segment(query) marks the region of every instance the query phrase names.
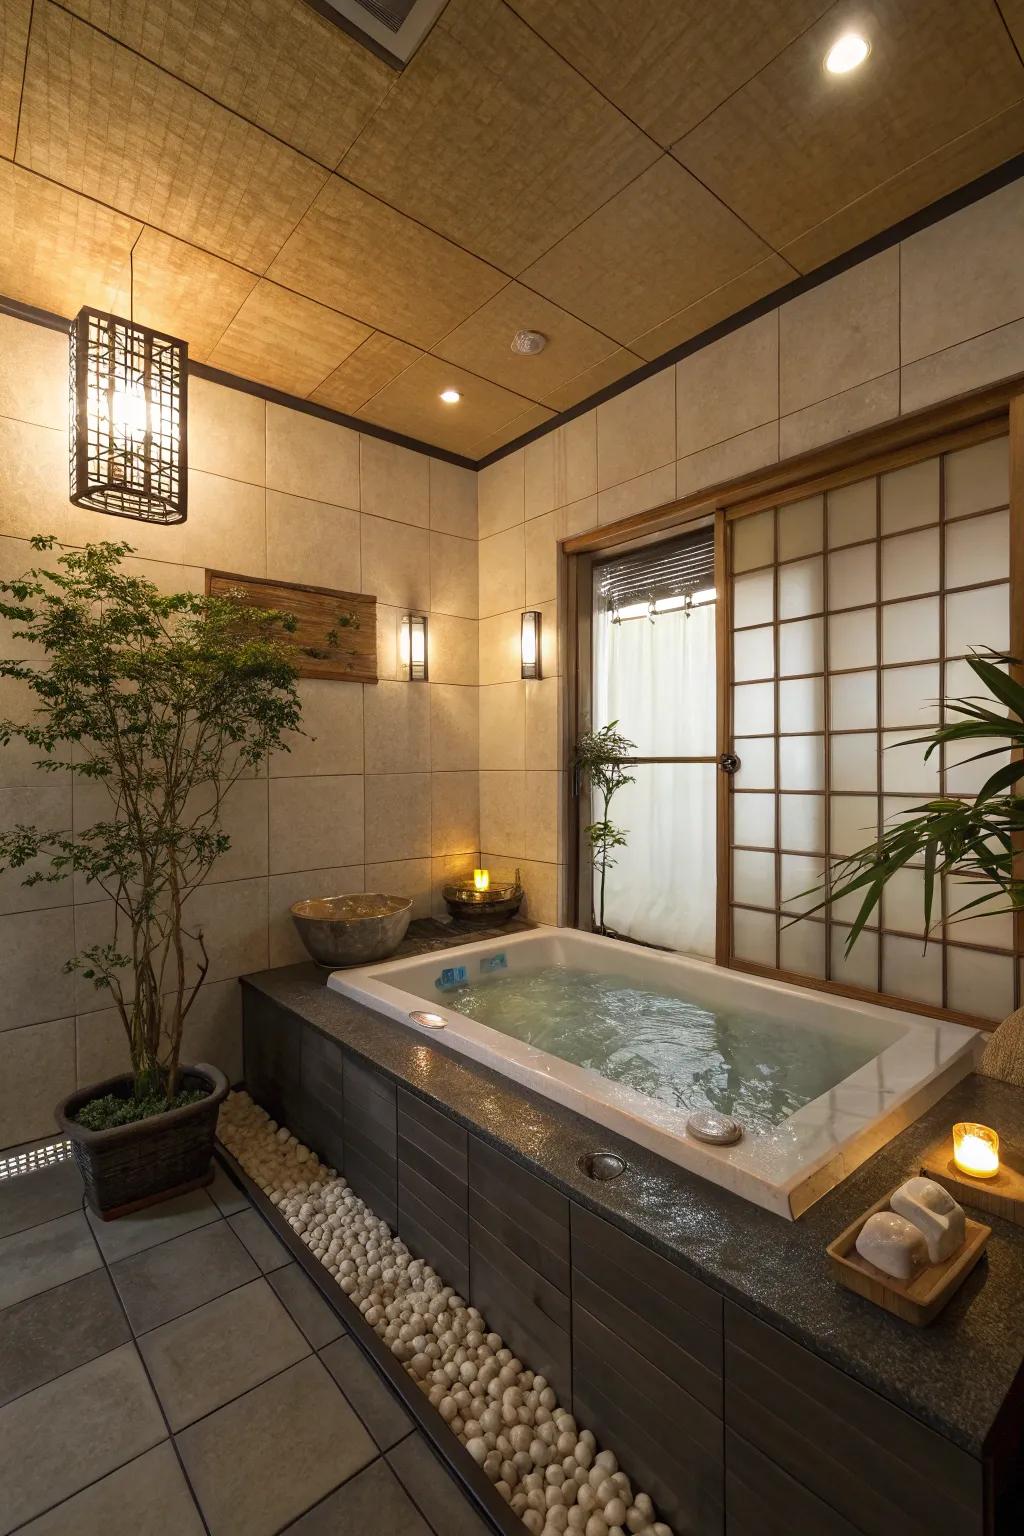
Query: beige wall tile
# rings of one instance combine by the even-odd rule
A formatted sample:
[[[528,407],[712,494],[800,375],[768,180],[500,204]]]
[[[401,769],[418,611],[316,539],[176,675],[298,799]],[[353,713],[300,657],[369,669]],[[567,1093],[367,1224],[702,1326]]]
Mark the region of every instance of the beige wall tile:
[[[0,417],[0,535],[29,539],[37,534],[53,534],[62,541],[68,541],[70,523],[68,493],[68,431],[48,428]],[[110,521],[104,518],[109,536]]]
[[[548,433],[524,447],[524,502],[525,518],[529,520],[552,510],[556,504],[555,497],[555,451],[558,432]]]
[[[556,537],[560,542],[578,534],[590,531],[598,526],[599,496],[593,495],[556,509],[554,516],[554,525]],[[671,479],[674,495],[674,466],[670,466],[671,472]],[[664,470],[651,472],[655,475],[664,474]],[[639,477],[642,481],[648,477]],[[608,492],[609,496],[615,492]]]
[[[430,591],[432,612],[470,619],[477,619],[479,610],[478,543],[464,538],[431,531],[430,537]]]
[[[554,503],[556,507],[580,500],[596,493],[598,486],[597,457],[597,410],[592,410],[558,427],[554,433]]]
[[[315,777],[275,779],[269,783],[270,870],[272,874],[316,868],[337,867],[363,863],[363,821],[364,807],[363,778],[357,774]]]
[[[518,855],[510,857],[495,851],[483,850],[480,855],[481,860],[491,871],[493,881],[511,881],[519,869],[524,892],[524,900],[519,914],[535,923],[557,924],[560,920],[559,913],[562,902],[562,888],[564,881],[564,872],[558,865],[531,861]]]
[[[437,771],[476,770],[479,762],[479,705],[480,691],[476,687],[450,686],[431,683],[429,687],[431,712],[431,767]]]
[[[663,465],[675,458],[676,414],[674,369],[668,368],[597,407],[598,490],[604,489]]]
[[[364,890],[364,869],[361,865],[309,870],[271,876],[269,883],[269,965],[274,967],[309,959],[308,953],[297,931],[290,914],[290,905],[300,900],[358,893]]]
[[[70,831],[72,827],[72,784],[68,775],[46,776],[44,781],[29,787],[0,788],[0,830],[9,831],[19,824],[31,824],[47,832]],[[49,870],[49,860],[44,857],[17,869],[9,868],[0,870],[0,914],[66,906],[73,900],[73,880],[69,876],[56,883],[45,882],[29,886],[23,884],[24,879],[36,870]],[[0,760],[9,749],[0,746]]]
[[[525,766],[530,770],[553,769],[559,765],[559,748],[560,742],[559,725],[560,681],[557,676],[522,683],[525,699]]]
[[[701,449],[777,418],[779,397],[779,318],[777,309],[745,325],[676,364],[677,456],[685,457]]]
[[[601,492],[597,498],[597,521],[601,524],[612,523],[640,512],[669,503],[676,498],[675,464],[668,464]],[[588,523],[574,531],[581,532],[594,525]]]
[[[484,686],[479,691],[480,745],[480,769],[521,769],[525,767],[525,713],[527,684],[521,681]]]
[[[492,535],[523,521],[525,514],[524,450],[519,450],[478,471],[479,534],[481,538]]]
[[[479,675],[479,652],[478,625],[476,621],[432,612],[429,618],[428,635],[428,660],[430,681],[438,683],[476,685]]]
[[[1024,320],[1018,320],[912,362],[901,369],[900,404],[903,413],[911,412],[1024,371]]]
[[[9,316],[0,316],[0,415],[67,432],[69,415],[69,347],[67,334],[26,323]]]
[[[479,847],[479,776],[475,771],[431,774],[431,851],[434,856],[472,852]]]
[[[362,590],[360,552],[360,517],[357,511],[268,490],[266,494],[267,574],[270,579],[358,592]]]
[[[899,373],[894,371],[781,419],[780,425],[780,457],[784,459],[809,450],[827,442],[834,441],[896,417],[899,413]]]
[[[74,1019],[68,1017],[0,1032],[0,1143],[7,1146],[51,1135],[56,1128],[54,1106],[76,1088]]]
[[[530,771],[525,773],[523,809],[523,833],[522,852],[527,859],[543,862],[557,862],[559,857],[560,798],[563,776],[557,771]]]
[[[267,782],[266,778],[247,778],[236,781],[223,798],[220,819],[221,830],[230,838],[231,846],[215,863],[208,878],[213,882],[231,881],[265,876],[268,871],[268,803]],[[210,805],[213,797],[205,790],[197,801],[197,805]]]
[[[372,515],[422,527],[429,526],[429,459],[424,455],[366,434],[359,434],[361,510]]]
[[[706,487],[728,481],[778,460],[778,425],[772,422],[678,461],[676,468],[676,493],[680,499]]]
[[[483,618],[523,607],[525,584],[524,526],[520,524],[493,535],[482,538],[479,545],[480,557],[480,614]]]
[[[188,447],[190,464],[193,468],[261,485],[266,481],[266,402],[260,398],[192,376],[189,380]]]
[[[855,266],[784,305],[779,313],[780,411],[784,416],[899,367],[900,252],[894,247]]]
[[[361,528],[362,566],[362,590],[403,611],[430,611],[429,534],[426,530],[403,526],[397,529],[393,522],[364,515]]]
[[[430,766],[430,691],[428,683],[407,681],[383,682],[366,688],[364,698],[364,766],[366,774],[402,774],[426,771]]]
[[[431,801],[429,773],[366,775],[365,786],[366,863],[370,864],[406,859],[429,858]]]
[[[429,461],[429,494],[430,526],[433,530],[475,540],[479,535],[477,500],[477,476],[475,471],[433,458]]]
[[[561,661],[559,651],[559,621],[557,601],[540,604],[541,622],[541,652],[543,677],[553,677],[559,674],[561,669]],[[518,656],[519,637],[517,632],[515,643]]]
[[[302,729],[307,734],[287,733],[286,744],[291,750],[272,753],[269,766],[270,777],[280,777],[360,774],[363,770],[363,685],[320,679],[300,679],[297,686],[302,712]]]
[[[521,623],[519,610],[481,619],[479,627],[480,651],[480,665],[479,680],[481,685],[504,682],[517,681],[521,678],[521,654],[520,647]]]
[[[191,469],[189,473],[189,500],[188,519],[183,528],[183,560],[189,565],[260,577],[267,575],[266,550],[266,493],[264,487]]]
[[[903,365],[1024,317],[1024,266],[1020,251],[1021,230],[1024,226],[1024,183],[1017,180],[901,242],[902,298],[900,322]]]
[[[79,1016],[74,1020],[77,1087],[87,1086],[114,1075],[126,1073],[130,1070],[130,1053],[124,1027],[115,1007],[106,1007]]]
[[[185,524],[168,525],[132,520],[117,524],[117,537],[123,538],[140,558],[177,566],[182,565]],[[111,518],[106,514],[67,503],[67,541],[77,546],[110,539],[112,529]],[[66,465],[62,477],[66,495]]]
[[[266,967],[268,963],[268,930],[267,880],[263,878],[200,887],[189,901],[189,919],[202,930],[210,960],[207,982],[213,982],[246,974]],[[196,952],[193,946],[191,955],[195,961]]]
[[[202,987],[185,1023],[182,1044],[182,1060],[189,1064],[209,1063],[220,1068],[228,1078],[229,1083],[239,1083],[243,1077],[241,993],[236,981],[232,978],[207,984]]]
[[[554,599],[557,595],[558,577],[558,546],[556,541],[554,514],[549,512],[530,520],[525,527],[525,583],[524,606],[532,607]]]
[[[73,978],[63,973],[63,965],[76,951],[73,908],[61,908],[0,915],[0,975],[4,976],[0,1000],[0,1031],[72,1015],[75,1007]]]
[[[268,402],[266,409],[266,485],[293,495],[348,508],[359,509],[359,436],[347,427]]]
[[[95,899],[99,894],[96,885],[87,888],[90,893],[89,899],[78,899],[73,909],[74,941],[73,949],[77,954],[97,946],[117,942],[124,952],[124,927],[118,928],[114,903],[108,898]],[[73,976],[73,1011],[77,1014],[86,1014],[109,1006],[111,998],[110,989],[96,986],[78,970]],[[119,978],[126,1000],[134,996],[134,983],[129,969],[121,969]],[[190,917],[195,918],[195,909],[190,906],[187,910]]]
[[[378,602],[376,606],[377,622],[377,679],[397,679],[400,671],[399,636],[400,610]],[[432,642],[430,634],[428,636],[428,648]]]
[[[525,819],[524,806],[526,773],[517,771],[485,771],[480,773],[480,832],[481,846],[495,853],[517,858],[522,857]]]
[[[431,898],[432,861],[428,858],[417,859],[386,861],[366,866],[366,882],[368,890],[412,898],[412,918],[430,917]]]
[[[436,857],[431,860],[432,887],[431,906],[432,915],[437,918],[446,918],[450,915],[443,896],[444,886],[471,878],[474,867],[479,867],[479,851],[464,854]]]

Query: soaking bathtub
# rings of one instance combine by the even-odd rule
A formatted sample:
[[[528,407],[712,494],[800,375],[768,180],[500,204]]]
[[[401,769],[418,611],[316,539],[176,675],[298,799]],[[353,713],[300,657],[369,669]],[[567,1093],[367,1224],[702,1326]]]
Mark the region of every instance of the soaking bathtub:
[[[973,1069],[981,1039],[974,1029],[758,977],[572,929],[542,928],[330,975],[328,986],[566,1106],[607,1129],[783,1217],[795,1219]],[[744,1128],[740,1142],[725,1147],[698,1142],[685,1128],[691,1111],[710,1107],[732,1114]]]

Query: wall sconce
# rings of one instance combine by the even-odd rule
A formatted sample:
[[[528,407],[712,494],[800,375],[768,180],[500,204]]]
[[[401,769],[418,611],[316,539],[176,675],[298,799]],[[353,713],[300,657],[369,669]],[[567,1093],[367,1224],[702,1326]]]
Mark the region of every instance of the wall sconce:
[[[521,617],[521,677],[525,680],[539,679],[541,675],[541,613],[537,611],[525,611]]]
[[[428,680],[427,633],[427,620],[424,615],[408,614],[401,618],[400,645],[400,658],[405,677],[411,681]]]
[[[83,307],[70,327],[71,469],[70,499],[73,503],[108,514],[159,524],[184,523],[187,513],[187,343],[124,319]]]

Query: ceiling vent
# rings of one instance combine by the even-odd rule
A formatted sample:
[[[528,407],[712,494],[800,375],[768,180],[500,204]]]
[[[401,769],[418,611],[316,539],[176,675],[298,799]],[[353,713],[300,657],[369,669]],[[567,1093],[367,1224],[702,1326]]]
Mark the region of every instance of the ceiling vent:
[[[447,0],[306,0],[314,9],[393,64],[403,66],[408,62],[443,10]]]

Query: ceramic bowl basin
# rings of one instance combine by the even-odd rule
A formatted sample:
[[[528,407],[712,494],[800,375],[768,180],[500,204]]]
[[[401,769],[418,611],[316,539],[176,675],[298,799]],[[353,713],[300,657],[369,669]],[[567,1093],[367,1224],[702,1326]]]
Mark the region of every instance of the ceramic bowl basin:
[[[412,899],[379,893],[359,893],[351,895],[306,899],[294,903],[290,909],[294,923],[309,953],[318,964],[333,968],[362,965],[380,960],[393,954],[406,934],[411,917]]]

